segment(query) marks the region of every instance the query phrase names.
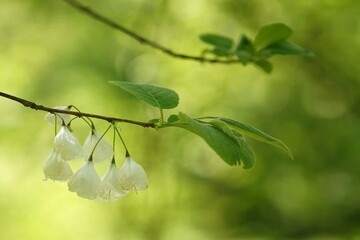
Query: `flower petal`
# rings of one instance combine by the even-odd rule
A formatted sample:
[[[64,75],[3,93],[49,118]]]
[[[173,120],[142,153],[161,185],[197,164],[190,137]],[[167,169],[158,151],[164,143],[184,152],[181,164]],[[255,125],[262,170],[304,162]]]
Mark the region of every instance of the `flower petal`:
[[[116,167],[115,163],[111,163],[110,167],[109,167],[104,176],[102,180],[102,193],[101,200],[108,201],[110,202],[115,200],[121,197],[126,195],[128,192],[121,189],[120,184],[120,177],[119,172]]]
[[[60,155],[57,151],[53,150],[51,154],[49,156],[47,160],[44,165],[43,170],[45,176],[45,180],[50,179],[60,181],[65,181],[69,179],[73,174],[73,172],[70,167],[68,163],[62,159]]]
[[[71,119],[71,115],[67,114],[59,113],[55,113],[57,116],[55,119],[55,115],[52,113],[47,113],[44,117],[44,119],[49,123],[47,124],[54,125],[61,125],[64,120],[66,126],[70,121]],[[54,107],[54,109],[63,110],[70,110],[71,107],[69,106],[56,106],[58,107]],[[55,122],[56,120],[56,124]]]
[[[131,158],[130,157],[126,157],[124,164],[122,166],[119,171],[120,177],[120,184],[122,189],[127,190],[143,190],[147,189],[148,185],[148,181],[147,176],[143,168]]]
[[[111,145],[105,140],[107,139],[101,138],[102,134],[101,136],[101,134],[94,129],[92,129],[92,130],[85,141],[84,146],[84,160],[88,160],[95,146],[96,145],[93,155],[92,159],[94,163],[97,163],[102,161],[106,161],[111,159],[113,155],[113,150]],[[100,138],[102,139],[99,142]],[[96,144],[99,141],[97,145]]]
[[[88,199],[92,200],[96,200],[101,194],[102,187],[101,180],[96,171],[92,162],[91,161],[87,161],[85,165],[78,170],[69,180],[67,184],[70,192],[76,192],[78,196]]]
[[[61,156],[64,160],[71,160],[76,159],[81,157],[83,153],[82,148],[80,144],[74,135],[68,130],[66,126],[62,126],[60,130],[56,136],[54,142],[55,150],[59,152]]]

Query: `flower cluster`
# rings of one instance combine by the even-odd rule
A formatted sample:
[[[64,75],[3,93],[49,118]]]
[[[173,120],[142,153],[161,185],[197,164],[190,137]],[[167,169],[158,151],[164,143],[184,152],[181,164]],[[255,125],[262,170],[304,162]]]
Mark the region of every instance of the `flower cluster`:
[[[68,127],[72,120],[69,114],[48,113],[44,118],[49,124],[57,126],[61,125],[60,130],[56,134],[54,141],[54,148],[48,157],[44,165],[43,171],[45,176],[45,180],[50,179],[57,181],[67,182],[68,187],[70,192],[75,192],[78,196],[92,200],[102,201],[113,201],[125,195],[132,190],[145,190],[148,186],[148,181],[147,176],[143,168],[131,158],[118,130],[115,125],[111,125],[104,134],[100,134],[95,128],[90,119],[84,120],[91,126],[91,130],[82,147],[77,139],[71,132]],[[118,133],[125,148],[126,152],[125,161],[119,170],[116,165],[113,146],[103,138],[110,127],[114,127],[114,143],[115,141],[115,133]],[[110,162],[110,165],[102,178],[100,178],[93,164],[102,162]],[[81,168],[73,173],[68,161],[82,159],[86,162]],[[61,107],[55,109],[69,110],[72,106]]]

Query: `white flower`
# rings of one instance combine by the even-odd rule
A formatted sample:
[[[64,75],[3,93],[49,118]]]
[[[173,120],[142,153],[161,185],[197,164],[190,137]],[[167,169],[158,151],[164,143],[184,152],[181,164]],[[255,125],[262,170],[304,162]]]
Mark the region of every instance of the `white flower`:
[[[54,113],[58,116],[55,118],[55,115],[52,113],[47,113],[44,118],[48,123],[48,124],[53,125],[61,125],[64,120],[66,126],[70,121],[71,119],[71,115],[62,113]],[[56,106],[58,107],[54,107],[54,109],[63,110],[70,110],[71,106]],[[55,122],[56,120],[56,124]]]
[[[69,180],[67,184],[70,192],[76,192],[78,196],[92,200],[98,199],[100,195],[101,197],[102,187],[102,182],[95,169],[92,161],[87,161],[85,165],[78,170]]]
[[[73,172],[70,167],[68,163],[62,159],[60,155],[57,151],[53,150],[51,154],[49,156],[47,160],[44,165],[43,170],[45,176],[45,180],[50,179],[60,181],[65,181],[69,179],[73,174]]]
[[[62,159],[66,160],[70,160],[78,158],[80,158],[83,154],[81,145],[80,144],[73,134],[68,130],[66,126],[63,125],[58,133],[55,138],[54,143],[55,150],[59,152],[60,154]]]
[[[84,145],[84,160],[88,160],[93,150],[95,151],[94,152],[92,158],[93,162],[95,163],[103,161],[110,160],[111,159],[113,155],[113,151],[112,146],[105,140],[107,139],[101,138],[101,135],[101,134],[94,129],[92,129],[90,133],[86,139]],[[95,144],[96,146],[95,150],[94,150]],[[97,141],[99,143],[96,145]],[[99,142],[100,137],[101,139],[100,141]]]
[[[110,201],[110,202],[115,200],[121,197],[126,195],[128,192],[121,189],[120,184],[120,177],[118,169],[116,167],[115,163],[111,163],[110,166],[104,176],[102,180],[102,191],[101,200]]]
[[[143,168],[137,163],[129,156],[127,156],[124,163],[120,169],[119,171],[120,175],[120,184],[122,189],[127,190],[145,190],[148,186],[148,181],[147,176]]]

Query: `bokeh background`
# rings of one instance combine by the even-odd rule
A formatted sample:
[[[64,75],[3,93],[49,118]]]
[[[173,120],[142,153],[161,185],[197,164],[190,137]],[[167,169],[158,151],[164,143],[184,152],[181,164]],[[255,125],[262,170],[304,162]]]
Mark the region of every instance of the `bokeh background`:
[[[252,38],[259,27],[272,22],[282,22],[295,29],[291,40],[313,51],[317,58],[274,57],[274,73],[268,75],[253,66],[204,64],[176,59],[163,54],[93,20],[59,0],[0,0],[0,90],[48,106],[75,104],[81,111],[144,121],[159,116],[157,111],[107,82],[116,80],[152,83],[176,90],[180,96],[180,104],[176,110],[166,111],[166,115],[182,111],[193,117],[208,116],[224,116],[249,123],[284,141],[293,151],[296,160],[290,161],[285,154],[264,144],[248,139],[256,154],[257,164],[250,170],[228,166],[199,138],[180,129],[166,129],[159,131],[121,124],[121,129],[134,159],[146,169],[150,183],[149,190],[131,194],[113,203],[94,202],[80,198],[68,191],[65,183],[43,181],[42,166],[53,146],[54,129],[42,120],[45,113],[25,108],[5,98],[0,98],[0,239],[159,239],[163,240],[172,239],[360,239],[360,93],[359,88],[360,2],[356,0],[281,1],[217,0],[213,1],[197,0],[131,0],[82,1],[98,11],[140,34],[182,53],[197,55],[206,46],[197,39],[199,34],[207,32],[219,33],[234,38],[244,32]],[[90,130],[79,119],[73,124],[74,133],[82,143]],[[124,150],[117,145],[118,166],[122,163]],[[97,127],[102,131],[107,127],[105,123],[96,120]],[[82,165],[81,161],[71,162],[74,171]],[[100,175],[108,167],[97,166]]]

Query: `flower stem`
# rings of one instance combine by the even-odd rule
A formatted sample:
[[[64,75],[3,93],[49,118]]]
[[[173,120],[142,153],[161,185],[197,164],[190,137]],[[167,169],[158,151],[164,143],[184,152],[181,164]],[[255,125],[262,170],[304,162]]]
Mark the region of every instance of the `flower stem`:
[[[112,126],[111,124],[101,136],[96,143],[90,155],[91,159],[92,157],[92,156],[97,146],[101,140],[105,135],[111,127]],[[90,133],[93,134],[93,132]],[[93,131],[92,129],[91,131]]]
[[[129,153],[129,152],[123,139],[119,131],[115,125],[114,128],[118,135],[125,149],[126,153],[126,157],[131,155]]]

